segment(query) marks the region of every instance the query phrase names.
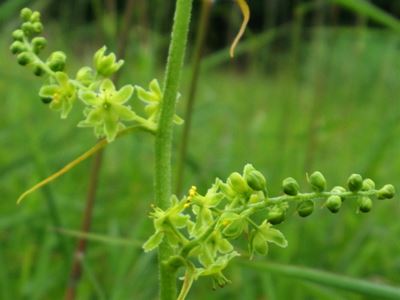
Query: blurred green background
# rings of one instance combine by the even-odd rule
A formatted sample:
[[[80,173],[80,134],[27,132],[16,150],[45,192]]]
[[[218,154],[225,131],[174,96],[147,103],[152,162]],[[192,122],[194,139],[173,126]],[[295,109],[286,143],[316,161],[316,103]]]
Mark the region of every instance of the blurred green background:
[[[319,170],[324,173],[330,186],[344,184],[348,175],[355,172],[376,179],[377,186],[392,182],[400,191],[400,16],[400,1],[318,1],[248,0],[253,14],[250,25],[233,61],[228,58],[228,48],[240,25],[242,15],[232,1],[220,0],[213,4],[198,86],[184,184],[185,191],[194,183],[203,193],[217,176],[223,178],[249,161],[266,174],[271,194],[280,193],[281,179],[292,175],[306,188],[305,173]],[[115,51],[118,33],[123,26],[124,1],[78,0],[73,1],[29,0],[0,1],[0,97],[2,104],[0,112],[0,299],[62,299],[68,280],[76,237],[55,232],[56,227],[79,230],[85,202],[91,161],[86,161],[47,187],[33,194],[19,207],[14,203],[21,192],[57,170],[95,144],[96,140],[90,130],[75,128],[82,116],[78,108],[66,121],[43,105],[36,94],[42,82],[17,64],[8,49],[12,31],[19,26],[18,13],[23,6],[41,10],[49,45],[46,51],[63,50],[68,54],[68,70],[73,75],[80,65],[90,64],[93,52],[105,44]],[[89,240],[77,299],[157,299],[157,267],[155,254],[144,254],[138,245],[146,239],[152,228],[148,215],[152,198],[153,153],[152,138],[141,133],[120,138],[106,149],[94,211],[91,231],[107,238],[105,242]],[[319,209],[309,218],[301,219],[293,211],[285,223],[278,226],[288,239],[290,247],[283,249],[272,246],[267,258],[257,258],[254,263],[268,261],[319,269],[395,286],[400,286],[400,206],[397,197],[394,201],[376,202],[370,214],[356,214],[356,205],[348,202],[336,216],[325,209]],[[146,85],[154,76],[162,81],[174,1],[136,0],[133,6],[126,58],[120,82]],[[227,272],[233,284],[213,292],[210,280],[200,279],[188,296],[192,299],[375,299],[244,266],[236,259]],[[191,71],[190,65],[198,24],[201,1],[195,0],[192,28],[178,111],[183,116]],[[174,143],[178,150],[182,128],[177,128]],[[133,241],[131,246],[118,240]],[[140,107],[136,97],[133,106]]]

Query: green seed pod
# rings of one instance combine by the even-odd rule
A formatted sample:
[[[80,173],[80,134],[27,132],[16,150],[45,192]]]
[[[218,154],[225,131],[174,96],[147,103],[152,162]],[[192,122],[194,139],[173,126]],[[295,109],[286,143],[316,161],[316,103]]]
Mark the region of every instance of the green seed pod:
[[[52,102],[52,98],[48,97],[41,97],[41,101],[45,104],[48,104]]]
[[[246,193],[248,190],[248,186],[246,182],[242,176],[237,172],[235,172],[231,174],[228,179],[227,182],[234,191],[240,194]]]
[[[387,184],[380,189],[377,194],[378,199],[382,199],[380,200],[386,199],[390,199],[394,197],[395,193],[395,189],[393,185],[389,184]]]
[[[314,202],[311,200],[307,200],[298,204],[297,211],[300,217],[306,217],[310,215],[314,210]]]
[[[66,61],[66,56],[64,52],[60,51],[54,51],[50,56],[47,61],[47,63],[49,67],[52,71],[63,71],[65,67]]]
[[[12,34],[12,38],[13,36],[14,40],[18,41],[22,41],[24,36],[24,32],[20,29],[15,30]]]
[[[34,75],[38,76],[38,77],[42,76],[45,72],[41,66],[37,65],[33,68],[33,71]]]
[[[41,33],[43,30],[43,26],[41,22],[34,22],[32,26],[33,32],[36,33]]]
[[[239,218],[239,219],[234,220],[225,227],[222,232],[223,233],[225,237],[234,239],[241,235],[244,229],[245,223],[243,220],[244,219]]]
[[[30,22],[24,22],[21,27],[25,35],[28,36],[32,35],[33,31],[34,33],[34,28],[32,23]]]
[[[362,188],[363,180],[361,175],[357,174],[353,174],[348,178],[347,185],[348,185],[348,189],[352,192],[358,192]]]
[[[28,53],[26,52],[21,52],[17,57],[17,61],[20,65],[24,66],[27,65],[33,61],[33,60],[32,56]]]
[[[45,38],[43,37],[36,37],[32,39],[32,41],[33,51],[37,54],[46,46],[47,42]]]
[[[297,195],[299,191],[299,185],[295,179],[291,177],[287,177],[289,178],[284,179],[282,183],[282,187],[285,194],[293,196]]]
[[[375,188],[375,182],[369,178],[365,179],[363,181],[361,190],[364,191],[374,190]]]
[[[274,208],[276,209],[272,209],[268,214],[267,221],[273,225],[276,225],[282,223],[285,219],[285,211],[279,208]]]
[[[372,201],[369,197],[363,196],[358,199],[358,201],[359,211],[365,213],[369,212],[371,210],[372,206]]]
[[[310,175],[308,179],[310,184],[311,184],[312,189],[316,192],[322,192],[325,190],[326,186],[326,180],[321,172],[317,171]]]
[[[23,8],[20,13],[20,16],[23,21],[29,21],[32,15],[32,13],[31,9],[27,8]]]
[[[333,213],[337,213],[341,207],[342,201],[340,197],[336,195],[331,195],[327,200],[325,204],[328,209]]]
[[[29,19],[32,23],[36,22],[40,22],[40,16],[41,18],[40,12],[36,11],[34,11],[30,17],[30,19]]]
[[[258,231],[254,233],[252,238],[251,241],[251,249],[253,250],[257,253],[261,255],[266,255],[268,252],[268,245],[266,240],[264,236]]]
[[[16,41],[12,43],[10,47],[10,51],[14,54],[18,54],[22,52],[26,51],[26,47],[25,46],[22,42],[18,41]]]

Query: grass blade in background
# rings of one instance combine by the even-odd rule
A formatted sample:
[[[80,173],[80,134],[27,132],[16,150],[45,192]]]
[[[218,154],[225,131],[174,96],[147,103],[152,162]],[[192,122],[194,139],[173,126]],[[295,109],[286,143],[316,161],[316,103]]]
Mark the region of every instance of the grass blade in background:
[[[378,7],[372,4],[365,0],[328,0],[331,2],[337,4],[350,10],[357,14],[362,15],[367,17],[373,21],[382,25],[384,25],[400,33],[400,21],[391,15],[387,13]]]
[[[286,265],[271,263],[240,261],[240,264],[252,268],[262,271],[274,273],[280,275],[292,277],[297,279],[304,280],[319,284],[352,292],[367,296],[376,297],[375,299],[400,299],[400,288],[381,284],[374,283],[369,281],[348,277],[343,275],[339,275],[323,271],[308,268]]]

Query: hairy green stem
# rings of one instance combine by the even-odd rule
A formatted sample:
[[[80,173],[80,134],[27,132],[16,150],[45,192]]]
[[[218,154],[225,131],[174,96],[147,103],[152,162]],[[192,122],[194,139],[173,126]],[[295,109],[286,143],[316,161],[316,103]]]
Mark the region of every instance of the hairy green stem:
[[[177,0],[176,4],[174,20],[165,77],[164,90],[164,95],[159,122],[159,127],[156,134],[155,145],[155,198],[157,206],[163,209],[167,209],[170,204],[169,199],[172,191],[171,168],[172,137],[173,117],[175,113],[175,105],[178,93],[178,89],[185,51],[191,13],[192,4],[192,0]],[[165,263],[172,254],[172,248],[164,241],[159,248],[160,299],[163,300],[172,300],[176,299],[177,290],[176,287],[176,269]]]

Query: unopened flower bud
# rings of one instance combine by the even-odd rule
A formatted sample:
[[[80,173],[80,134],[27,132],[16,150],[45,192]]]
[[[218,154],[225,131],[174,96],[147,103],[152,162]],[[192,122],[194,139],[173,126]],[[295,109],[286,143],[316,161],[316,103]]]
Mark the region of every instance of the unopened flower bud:
[[[28,53],[26,52],[21,52],[17,57],[17,61],[20,65],[24,66],[27,65],[33,61],[33,60],[32,56]]]
[[[43,24],[40,22],[34,22],[32,25],[33,32],[36,33],[41,33],[43,30]]]
[[[314,208],[314,202],[311,200],[307,200],[300,203],[299,204],[297,208],[297,213],[298,211],[299,216],[303,217],[307,217],[308,216],[313,212]]]
[[[264,191],[266,188],[266,180],[263,174],[254,168],[251,164],[247,164],[244,168],[244,178],[249,186],[254,190],[257,191]]]
[[[395,193],[395,189],[393,185],[389,184],[387,184],[380,189],[377,194],[378,199],[382,199],[380,200],[386,199],[390,199],[394,197]]]
[[[66,55],[61,51],[54,51],[50,56],[47,61],[47,63],[49,67],[52,71],[63,71],[65,67],[66,61]]]
[[[361,176],[362,175],[356,174],[352,174],[348,179],[347,183],[348,187],[348,189],[352,192],[358,192],[362,188],[363,180]]]
[[[23,21],[29,21],[32,15],[32,13],[31,9],[27,8],[23,8],[20,13],[20,16]]]
[[[237,172],[235,172],[231,174],[228,179],[227,182],[234,191],[240,194],[242,194],[248,191],[248,186],[246,182],[242,176]]]
[[[10,51],[14,54],[18,54],[22,52],[26,51],[26,48],[23,43],[19,41],[16,41],[12,43],[10,47]]]
[[[230,216],[222,221],[226,223],[226,224],[222,232],[224,235],[226,237],[234,239],[238,237],[243,231],[245,224],[243,220],[239,215],[231,213],[231,216]]]
[[[40,12],[36,11],[34,11],[30,17],[30,21],[33,23],[36,22],[40,22]]]
[[[38,77],[42,76],[45,72],[41,66],[37,65],[33,68],[33,71],[34,75],[38,76]]]
[[[282,183],[282,187],[285,194],[293,196],[297,195],[299,191],[299,185],[295,179],[291,177],[287,177],[289,178],[284,179]]]
[[[360,212],[366,213],[370,211],[372,207],[372,201],[369,197],[365,196],[363,196],[358,199],[358,207]]]
[[[317,192],[322,192],[325,190],[326,186],[326,181],[322,173],[318,171],[316,171],[310,175],[308,179],[310,184],[311,184],[312,189]]]
[[[328,209],[333,213],[337,213],[339,210],[341,206],[342,202],[341,198],[337,195],[331,195],[327,200],[325,204]]]
[[[283,209],[277,208],[273,208],[268,214],[267,221],[272,224],[275,225],[282,223],[285,219],[285,212]]]
[[[364,191],[374,190],[375,188],[375,182],[369,178],[365,179],[363,181],[361,190]]]
[[[13,36],[14,40],[18,41],[22,41],[24,36],[24,34],[22,30],[20,29],[15,30],[12,34],[12,38]]]
[[[24,22],[21,27],[25,35],[30,36],[34,32],[34,28],[32,23],[30,22]]]
[[[32,39],[32,41],[33,51],[37,54],[46,46],[47,42],[45,38],[43,37],[36,37]]]

